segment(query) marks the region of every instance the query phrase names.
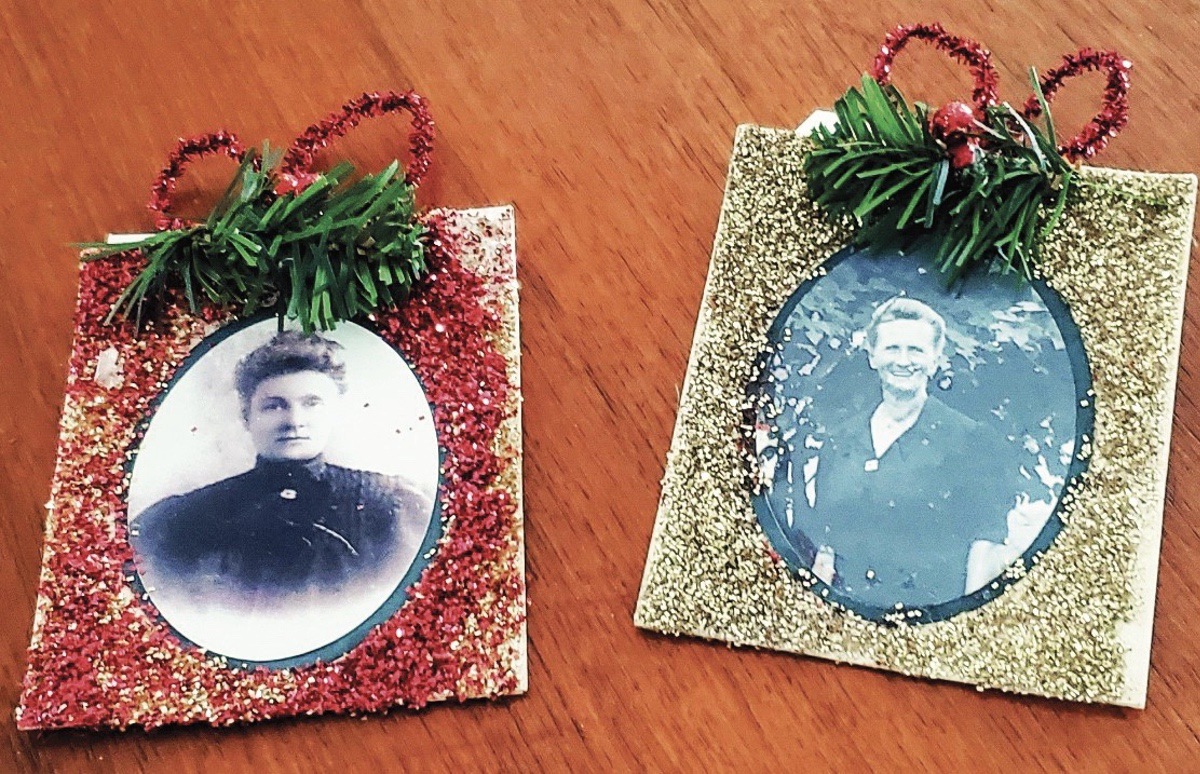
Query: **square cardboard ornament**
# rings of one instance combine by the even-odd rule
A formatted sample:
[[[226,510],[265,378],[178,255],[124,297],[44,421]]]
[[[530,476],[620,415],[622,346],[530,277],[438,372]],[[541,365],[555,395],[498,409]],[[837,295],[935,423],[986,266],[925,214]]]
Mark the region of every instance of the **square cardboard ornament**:
[[[328,712],[359,713],[452,699],[496,698],[525,692],[527,684],[521,458],[519,335],[514,216],[512,207],[434,211],[422,219],[434,236],[429,272],[399,307],[307,336],[269,315],[243,318],[213,308],[193,315],[179,293],[145,329],[103,319],[138,267],[138,256],[127,252],[83,265],[33,634],[17,722],[22,729],[241,722]]]
[[[1141,707],[1145,702],[1159,545],[1188,256],[1196,201],[1196,177],[1082,167],[1057,227],[1043,240],[1039,279],[1027,282],[1008,275],[976,274],[950,287],[927,260],[937,244],[918,244],[905,253],[854,249],[849,223],[828,218],[811,200],[804,176],[805,157],[815,146],[802,131],[739,126],[635,618],[637,626],[1015,692]]]

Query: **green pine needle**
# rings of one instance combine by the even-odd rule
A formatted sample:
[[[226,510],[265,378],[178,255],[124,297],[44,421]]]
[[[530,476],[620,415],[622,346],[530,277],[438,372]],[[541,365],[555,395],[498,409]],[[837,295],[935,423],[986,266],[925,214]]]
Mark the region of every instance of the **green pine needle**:
[[[951,283],[976,266],[1000,273],[1017,272],[1031,279],[1038,257],[1039,244],[1059,220],[1072,181],[1073,169],[1057,150],[1053,122],[1033,71],[1030,77],[1043,108],[1045,128],[1032,125],[1007,104],[988,109],[984,122],[976,124],[984,151],[973,165],[952,170],[945,147],[932,137],[929,126],[930,108],[919,103],[910,106],[893,86],[881,86],[868,75],[834,104],[838,122],[831,130],[819,126],[812,136],[817,147],[807,156],[805,171],[811,196],[834,215],[851,217],[860,224],[855,244],[883,248],[903,248],[922,236],[935,234],[940,242],[933,261]]]
[[[298,193],[274,194],[280,155],[268,149],[248,153],[225,194],[204,223],[190,228],[160,232],[134,244],[84,244],[95,251],[86,260],[94,260],[131,250],[140,250],[146,259],[143,268],[114,304],[107,319],[133,318],[140,327],[147,306],[170,289],[181,289],[193,314],[204,304],[239,307],[243,315],[273,307],[280,317],[296,318],[306,332],[334,327],[336,323],[399,304],[428,269],[423,242],[425,229],[414,216],[414,190],[399,172],[398,162],[351,184],[344,183],[355,171],[351,164],[341,164]]]

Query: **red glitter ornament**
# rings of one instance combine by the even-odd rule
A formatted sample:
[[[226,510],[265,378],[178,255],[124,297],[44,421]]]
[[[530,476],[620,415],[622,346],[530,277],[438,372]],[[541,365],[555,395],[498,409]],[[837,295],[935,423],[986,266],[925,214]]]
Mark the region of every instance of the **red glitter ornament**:
[[[121,601],[131,588],[124,569],[133,558],[126,534],[127,453],[138,445],[137,426],[210,323],[233,320],[218,309],[193,318],[179,294],[169,300],[166,312],[140,333],[130,324],[106,325],[107,310],[133,276],[141,259],[135,252],[83,265],[57,475],[53,494],[54,527],[46,546],[38,609],[41,620],[30,655],[17,725],[24,729],[201,722],[218,725],[290,715],[376,711],[397,705],[420,707],[433,700],[502,695],[518,689],[511,647],[524,622],[524,582],[519,560],[520,526],[517,500],[500,482],[514,459],[499,443],[501,425],[514,414],[517,397],[508,362],[493,342],[501,320],[491,284],[512,279],[467,270],[459,256],[480,249],[481,236],[463,217],[447,212],[427,217],[431,272],[401,308],[376,316],[378,334],[401,352],[427,390],[444,459],[439,497],[445,529],[435,554],[399,610],[338,660],[285,670],[236,670],[175,638],[148,601],[132,604]],[[97,384],[90,371],[101,351],[115,346],[126,363],[123,383],[111,389]]]
[[[318,177],[318,175],[305,172],[299,172],[293,173],[287,172],[279,173],[278,180],[273,190],[275,194],[279,196],[297,193],[312,184]]]
[[[287,669],[234,669],[226,661],[180,641],[161,620],[149,599],[137,599],[127,569],[133,558],[127,535],[128,459],[141,441],[139,426],[194,347],[218,325],[234,321],[230,310],[208,307],[191,316],[181,290],[168,290],[161,313],[139,332],[131,322],[105,323],[105,316],[145,260],[133,251],[83,264],[53,492],[51,528],[45,546],[34,636],[16,722],[22,730],[203,722],[220,725],[292,715],[377,711],[400,705],[417,708],[431,701],[506,695],[522,686],[519,650],[525,615],[519,499],[514,483],[520,450],[505,446],[519,406],[514,366],[498,347],[508,303],[515,303],[515,261],[508,231],[494,232],[483,218],[445,211],[424,217],[430,270],[400,307],[371,316],[380,337],[399,350],[418,377],[430,402],[443,462],[438,496],[444,531],[430,560],[397,612],[336,660]],[[410,180],[415,184],[427,168],[432,126],[419,96],[370,94],[347,105],[340,116],[312,127],[292,147],[281,186],[296,191],[311,181],[312,154],[363,118],[407,106],[416,112]],[[156,182],[150,203],[163,229],[183,222],[167,215],[175,183],[190,159],[222,151],[239,161],[246,153],[233,134],[218,132],[181,142]],[[94,365],[110,349],[123,364],[118,382],[98,383]],[[469,254],[478,272],[463,264]]]
[[[980,144],[977,138],[969,137],[963,137],[957,141],[947,143],[947,153],[952,169],[961,169],[971,165],[979,159],[980,151]]]
[[[976,127],[976,120],[971,106],[959,101],[952,101],[942,106],[930,116],[930,130],[935,139],[946,141],[955,136],[965,134]]]

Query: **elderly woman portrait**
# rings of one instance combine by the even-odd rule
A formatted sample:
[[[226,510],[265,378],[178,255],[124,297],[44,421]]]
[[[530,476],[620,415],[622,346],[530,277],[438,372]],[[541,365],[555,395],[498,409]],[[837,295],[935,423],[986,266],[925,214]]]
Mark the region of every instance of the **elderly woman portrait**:
[[[139,572],[148,586],[170,586],[198,595],[220,595],[230,600],[262,601],[315,590],[330,591],[376,573],[398,549],[404,522],[426,518],[432,503],[397,477],[327,463],[324,452],[341,421],[347,374],[340,344],[320,336],[285,330],[238,361],[234,378],[243,429],[256,454],[253,468],[190,492],[161,499],[138,515],[131,532]]]
[[[945,319],[927,304],[902,295],[881,303],[874,311],[864,333],[867,362],[876,379],[869,414],[846,417],[795,448],[792,468],[804,481],[794,489],[792,505],[797,542],[810,546],[812,574],[853,598],[877,608],[928,606],[961,597],[968,586],[968,558],[976,541],[1004,542],[1007,531],[1005,516],[1016,490],[1005,490],[1005,478],[992,472],[1000,441],[988,427],[945,404],[930,392],[931,380],[945,356],[947,329]]]

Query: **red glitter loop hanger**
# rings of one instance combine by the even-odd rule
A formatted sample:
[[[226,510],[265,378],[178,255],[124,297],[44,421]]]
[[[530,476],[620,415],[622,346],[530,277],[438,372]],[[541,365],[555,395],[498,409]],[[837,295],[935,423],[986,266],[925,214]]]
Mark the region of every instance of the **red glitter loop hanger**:
[[[930,43],[934,47],[968,66],[974,79],[972,98],[977,115],[982,118],[985,109],[998,104],[998,89],[999,75],[992,63],[990,52],[976,41],[949,34],[939,23],[900,25],[895,30],[887,35],[872,64],[871,75],[881,85],[886,85],[890,82],[892,67],[895,57],[909,41],[915,39]]]
[[[425,99],[414,91],[403,92],[366,93],[348,102],[337,112],[307,128],[293,143],[283,157],[282,174],[295,176],[301,188],[314,176],[312,166],[317,153],[329,145],[332,140],[344,136],[365,119],[400,111],[411,113],[410,153],[411,157],[406,167],[406,181],[416,188],[430,167],[434,135],[434,123],[428,109]]]
[[[1059,151],[1070,160],[1076,162],[1096,156],[1128,123],[1129,72],[1133,63],[1115,51],[1101,51],[1085,48],[1075,53],[1064,56],[1062,64],[1045,75],[1039,83],[1046,102],[1050,102],[1066,80],[1089,71],[1108,72],[1101,110],[1070,140],[1059,146]],[[998,74],[991,62],[990,52],[976,41],[949,34],[939,23],[902,25],[887,35],[872,64],[871,74],[882,86],[889,83],[895,57],[911,39],[925,41],[970,67],[974,80],[972,96],[977,116],[981,118],[986,108],[998,104]],[[1043,112],[1039,101],[1034,94],[1026,102],[1022,111],[1025,117],[1032,120]]]
[[[175,188],[191,160],[221,153],[240,163],[245,158],[246,150],[235,134],[222,130],[180,140],[174,151],[169,155],[167,164],[160,172],[153,185],[148,208],[157,214],[155,226],[160,231],[184,228],[193,223],[184,219],[175,217],[169,213]]]
[[[303,190],[317,175],[312,169],[316,154],[337,138],[344,136],[365,119],[400,111],[408,111],[412,116],[410,139],[411,158],[405,169],[407,182],[416,188],[427,172],[431,163],[434,133],[434,124],[424,98],[414,91],[403,92],[367,93],[346,103],[341,110],[310,126],[296,138],[283,157],[279,174],[286,190]],[[184,228],[196,224],[189,220],[173,216],[170,211],[176,186],[191,161],[221,152],[239,163],[245,158],[246,148],[233,133],[222,130],[213,132],[181,140],[153,184],[148,208],[157,214],[155,225],[159,231]]]
[[[1108,71],[1101,110],[1069,141],[1059,147],[1059,152],[1073,161],[1088,159],[1100,152],[1128,123],[1128,93],[1130,85],[1129,71],[1133,63],[1115,51],[1101,51],[1085,48],[1075,53],[1064,56],[1062,65],[1046,73],[1040,83],[1046,102],[1050,102],[1066,80],[1089,71]],[[1043,110],[1035,94],[1028,99],[1022,112],[1029,120],[1038,117]]]

